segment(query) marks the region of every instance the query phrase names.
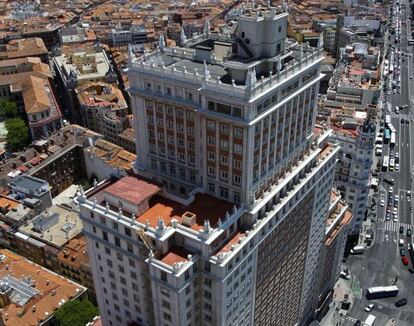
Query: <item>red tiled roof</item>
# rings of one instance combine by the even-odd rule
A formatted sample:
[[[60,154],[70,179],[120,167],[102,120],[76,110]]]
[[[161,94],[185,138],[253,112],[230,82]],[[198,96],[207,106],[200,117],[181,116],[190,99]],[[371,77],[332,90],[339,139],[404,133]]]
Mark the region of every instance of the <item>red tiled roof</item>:
[[[29,161],[30,164],[35,165],[39,164],[42,160],[42,159],[38,157],[35,157]]]
[[[109,186],[105,189],[105,192],[118,198],[123,199],[127,201],[135,204],[139,204],[148,199],[160,191],[159,187],[153,184],[151,184],[143,180],[128,176],[122,178],[113,184]]]
[[[172,266],[176,263],[180,262],[184,262],[188,261],[187,257],[188,253],[184,248],[178,247],[174,247],[160,260],[163,262],[171,266]]]

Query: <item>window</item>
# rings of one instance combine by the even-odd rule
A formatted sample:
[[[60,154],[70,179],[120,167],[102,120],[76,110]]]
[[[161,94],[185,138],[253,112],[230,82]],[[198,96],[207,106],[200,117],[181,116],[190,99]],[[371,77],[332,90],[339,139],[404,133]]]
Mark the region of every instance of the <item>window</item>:
[[[241,177],[237,175],[234,175],[233,179],[234,183],[235,184],[240,185],[241,183]]]
[[[213,161],[215,160],[215,153],[210,151],[208,153],[208,160]]]
[[[127,236],[131,237],[131,229],[126,227],[124,229],[125,235],[127,235]]]
[[[234,137],[236,138],[240,138],[240,140],[243,136],[243,129],[239,128],[235,127],[237,128],[234,128],[233,133],[234,131]]]
[[[220,173],[220,179],[225,180],[229,179],[228,178],[228,172],[226,171],[221,170]]]
[[[210,136],[209,135],[207,140],[209,145],[215,145],[215,138]]]
[[[234,152],[237,154],[242,154],[242,150],[243,150],[241,145],[239,144],[234,144]]]
[[[226,188],[220,187],[220,196],[223,198],[228,199],[228,189]]]
[[[102,234],[103,240],[108,241],[108,233],[107,232],[102,230]]]
[[[120,239],[118,237],[114,236],[114,240],[115,244],[117,247],[121,247]]]
[[[233,195],[233,201],[236,203],[240,203],[240,193],[236,192],[234,192]]]
[[[208,174],[209,176],[213,176],[214,178],[215,174],[215,168],[211,166],[208,166]]]
[[[226,124],[220,124],[220,129],[223,134],[228,134],[229,132],[229,126]]]
[[[207,128],[211,130],[215,130],[215,122],[211,120],[208,120],[207,123]]]
[[[239,160],[234,159],[233,162],[233,166],[235,169],[239,169],[240,171],[241,167],[241,161]]]
[[[228,165],[228,156],[222,155],[221,154],[220,159],[221,164],[226,165]]]
[[[131,243],[127,242],[127,251],[131,253],[133,253],[133,245]]]
[[[209,191],[213,193],[215,192],[215,185],[213,183],[209,183],[208,186]]]
[[[165,282],[167,282],[167,273],[163,271],[161,271],[161,280]]]
[[[228,150],[228,141],[224,140],[220,140],[220,148],[224,150]]]

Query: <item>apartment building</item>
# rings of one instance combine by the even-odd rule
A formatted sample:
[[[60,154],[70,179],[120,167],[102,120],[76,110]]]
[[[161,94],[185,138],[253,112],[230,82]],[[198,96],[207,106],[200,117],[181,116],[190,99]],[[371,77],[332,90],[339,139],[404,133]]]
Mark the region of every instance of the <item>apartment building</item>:
[[[55,311],[59,309],[63,303],[83,297],[87,294],[87,289],[81,285],[42,267],[19,255],[7,250],[0,250],[0,307],[2,311],[0,318],[0,324],[5,326],[26,325],[53,325],[57,322],[54,318]]]
[[[138,60],[130,50],[129,80],[137,143],[136,175],[96,184],[78,197],[95,287],[103,325],[116,325],[134,323],[150,325],[305,325],[314,317],[319,297],[318,273],[337,155],[339,147],[329,143],[330,131],[314,136],[316,102],[321,74],[322,51],[286,38],[287,7],[264,7],[252,5],[240,11],[237,28],[232,36],[212,33],[207,20],[203,34],[185,40],[183,48],[167,48],[161,35],[157,52],[146,54]]]
[[[48,63],[48,51],[42,39],[40,38],[34,37],[32,38],[26,38],[11,40],[6,44],[0,46],[0,60],[15,59],[23,58],[28,57],[39,57],[44,63]]]
[[[81,234],[67,242],[57,256],[60,266],[60,270],[59,274],[69,278],[88,288],[88,297],[91,301],[96,302],[96,300],[91,271],[88,256],[85,236]]]
[[[82,120],[77,103],[76,88],[89,82],[96,82],[117,83],[117,76],[113,69],[105,52],[100,46],[91,47],[86,44],[79,48],[64,47],[60,54],[53,57],[53,63],[56,71],[58,88],[58,92],[61,100],[65,105],[67,113],[73,121],[81,122]]]
[[[111,36],[110,34],[111,41],[112,46],[124,46],[130,44],[144,44],[147,40],[147,32],[144,26],[132,26],[128,29],[122,28],[115,28],[111,30]]]
[[[128,107],[121,90],[114,85],[102,82],[89,82],[80,86],[75,90],[77,97],[80,112],[84,126],[96,132],[103,134],[107,140],[118,144],[118,134],[122,133],[125,129],[129,127],[129,121],[127,115],[128,111]]]
[[[326,96],[323,97],[328,105],[335,107],[350,106],[354,106],[360,109],[364,109],[369,105],[376,104],[380,95],[380,74],[378,62],[375,63],[376,67],[368,68],[364,67],[364,60],[360,58],[349,61],[345,60],[338,63],[334,73],[330,81]],[[361,52],[366,45],[361,44]]]

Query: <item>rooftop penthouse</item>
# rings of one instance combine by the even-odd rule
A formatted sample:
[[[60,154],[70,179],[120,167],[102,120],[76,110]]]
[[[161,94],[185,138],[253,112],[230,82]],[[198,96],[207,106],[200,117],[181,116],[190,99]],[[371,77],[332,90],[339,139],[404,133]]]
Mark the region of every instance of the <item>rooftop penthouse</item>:
[[[243,9],[238,21],[238,25],[234,34],[220,34],[210,32],[210,26],[207,20],[202,34],[187,40],[184,30],[181,32],[182,48],[166,48],[164,36],[160,37],[158,49],[153,53],[145,53],[141,58],[136,58],[131,47],[129,52],[132,70],[142,74],[158,75],[162,78],[183,81],[200,85],[201,89],[244,99],[253,99],[280,84],[289,82],[293,77],[302,73],[313,63],[322,61],[322,50],[305,44],[301,45],[294,41],[286,38],[287,18],[288,14],[285,7],[260,7],[253,10]],[[143,88],[147,91],[153,91],[150,85],[140,86],[137,80],[131,80],[131,91]]]

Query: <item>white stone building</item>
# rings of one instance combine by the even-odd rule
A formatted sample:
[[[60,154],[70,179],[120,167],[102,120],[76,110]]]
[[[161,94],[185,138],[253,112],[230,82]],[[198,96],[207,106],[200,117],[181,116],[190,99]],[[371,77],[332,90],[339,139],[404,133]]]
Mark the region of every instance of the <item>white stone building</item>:
[[[338,147],[328,143],[329,131],[316,138],[313,133],[322,57],[322,50],[301,45],[286,39],[287,14],[284,8],[265,8],[246,9],[240,17],[235,34],[230,36],[211,33],[207,21],[204,34],[184,41],[184,48],[167,48],[161,36],[158,52],[145,55],[139,60],[131,54],[130,76],[131,86],[130,90],[137,140],[136,176],[127,176],[117,181],[100,184],[80,196],[79,200],[102,321],[105,326],[127,324],[131,322],[148,325],[305,325],[313,316],[319,299],[319,260],[324,239]]]

